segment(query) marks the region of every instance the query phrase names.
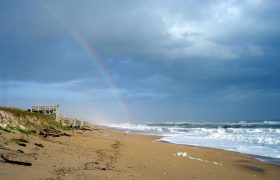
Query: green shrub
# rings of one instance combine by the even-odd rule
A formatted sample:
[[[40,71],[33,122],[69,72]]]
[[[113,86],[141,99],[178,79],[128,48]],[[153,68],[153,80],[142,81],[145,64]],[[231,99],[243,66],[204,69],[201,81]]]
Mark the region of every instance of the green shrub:
[[[29,141],[23,138],[19,138],[15,139],[12,140],[14,140],[16,144],[23,143],[21,142],[25,143],[29,143]]]
[[[17,126],[7,125],[8,126],[4,129],[6,132],[10,132],[14,130],[22,133],[27,135],[31,134],[36,133],[36,130],[29,130],[21,129],[21,128]]]
[[[17,128],[17,131],[21,132],[21,133],[29,135],[27,134],[31,134],[31,131],[22,129],[21,128]]]

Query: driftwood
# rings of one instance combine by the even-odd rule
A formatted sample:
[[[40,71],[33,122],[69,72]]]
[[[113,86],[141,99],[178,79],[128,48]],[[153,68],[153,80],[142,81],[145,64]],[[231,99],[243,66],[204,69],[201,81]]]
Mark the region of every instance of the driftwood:
[[[81,129],[81,130],[85,130],[92,131],[92,129],[91,128],[87,126],[83,126]]]
[[[28,162],[16,161],[7,159],[7,158],[2,155],[4,154],[1,154],[1,158],[6,162],[8,163],[20,165],[27,166],[32,166],[32,163]]]
[[[70,134],[64,133],[61,132],[53,129],[44,129],[40,131],[39,134],[40,135],[44,137],[50,136],[53,137],[67,136],[71,136]]]
[[[26,144],[24,143],[18,143],[18,145],[25,147],[26,147]]]
[[[40,131],[39,135],[43,136],[44,137],[50,136],[55,137],[59,137],[60,135],[59,134],[44,132],[45,131]]]
[[[19,149],[18,148],[17,152],[22,153],[24,153],[24,151],[23,151]]]
[[[44,146],[42,144],[38,143],[34,143],[34,145],[38,146],[43,148]]]

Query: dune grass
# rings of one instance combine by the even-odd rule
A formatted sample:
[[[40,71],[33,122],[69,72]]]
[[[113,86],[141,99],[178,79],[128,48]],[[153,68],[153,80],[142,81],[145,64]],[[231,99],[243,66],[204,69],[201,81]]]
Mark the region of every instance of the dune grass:
[[[49,129],[53,129],[65,131],[69,130],[69,127],[64,126],[59,123],[60,122],[55,121],[55,118],[53,117],[38,113],[28,112],[20,109],[8,107],[0,107],[0,110],[7,112],[13,115],[16,120],[18,121],[20,125],[24,126],[24,129],[22,128],[18,125],[12,124],[8,124],[6,128],[4,130],[8,132],[15,130],[20,132],[24,134],[30,134],[37,133],[35,132],[46,128]],[[3,118],[5,117],[0,117],[0,122]]]
[[[23,143],[28,143],[30,142],[26,139],[22,138],[15,138],[17,139],[12,139],[16,144]]]

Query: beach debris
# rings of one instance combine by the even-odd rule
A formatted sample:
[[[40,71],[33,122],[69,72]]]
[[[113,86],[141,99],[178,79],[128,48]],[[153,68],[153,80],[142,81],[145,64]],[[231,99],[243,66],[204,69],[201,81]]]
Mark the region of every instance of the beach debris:
[[[67,136],[71,136],[71,135],[54,129],[43,129],[39,132],[39,136],[40,135],[44,137],[50,136],[53,137]]]
[[[43,144],[39,143],[34,143],[34,145],[38,146],[43,148],[44,147]]]
[[[92,128],[91,128],[87,126],[84,126],[80,129],[83,130],[92,131]]]
[[[25,147],[26,147],[26,144],[24,143],[18,143],[18,145]]]
[[[220,163],[214,161],[212,162],[208,160],[204,160],[200,158],[189,156],[192,155],[187,153],[187,152],[177,152],[177,153],[173,155],[177,156],[181,157],[180,156],[188,158],[192,160],[196,160],[207,163],[211,163],[215,165],[222,165],[224,164]]]
[[[40,131],[39,134],[40,135],[44,137],[50,136],[55,137],[59,137],[60,136],[58,131],[51,130],[47,129],[44,129]]]
[[[24,153],[24,151],[23,151],[19,149],[18,148],[17,152],[22,153]]]
[[[10,160],[7,158],[3,156],[5,155],[1,154],[1,158],[6,162],[8,163],[20,165],[27,166],[32,166],[32,163],[28,162],[17,161],[13,160]]]

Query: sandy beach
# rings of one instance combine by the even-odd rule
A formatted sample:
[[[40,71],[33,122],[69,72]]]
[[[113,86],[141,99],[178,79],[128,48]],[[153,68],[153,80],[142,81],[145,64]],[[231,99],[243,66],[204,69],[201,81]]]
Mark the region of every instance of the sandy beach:
[[[1,159],[0,162],[0,179],[247,179],[278,179],[280,176],[280,166],[263,163],[252,158],[237,153],[214,149],[172,144],[156,141],[160,137],[147,135],[129,134],[104,127],[96,126],[90,131],[75,130],[70,132],[71,137],[64,136],[58,137],[49,137],[45,138],[34,135],[26,135],[18,132],[12,133],[1,131],[0,142],[0,152],[9,158],[24,161],[31,162],[33,166],[24,166],[7,163]],[[29,140],[26,147],[20,146],[10,139],[13,138],[23,138]],[[34,144],[42,144],[43,148]]]

